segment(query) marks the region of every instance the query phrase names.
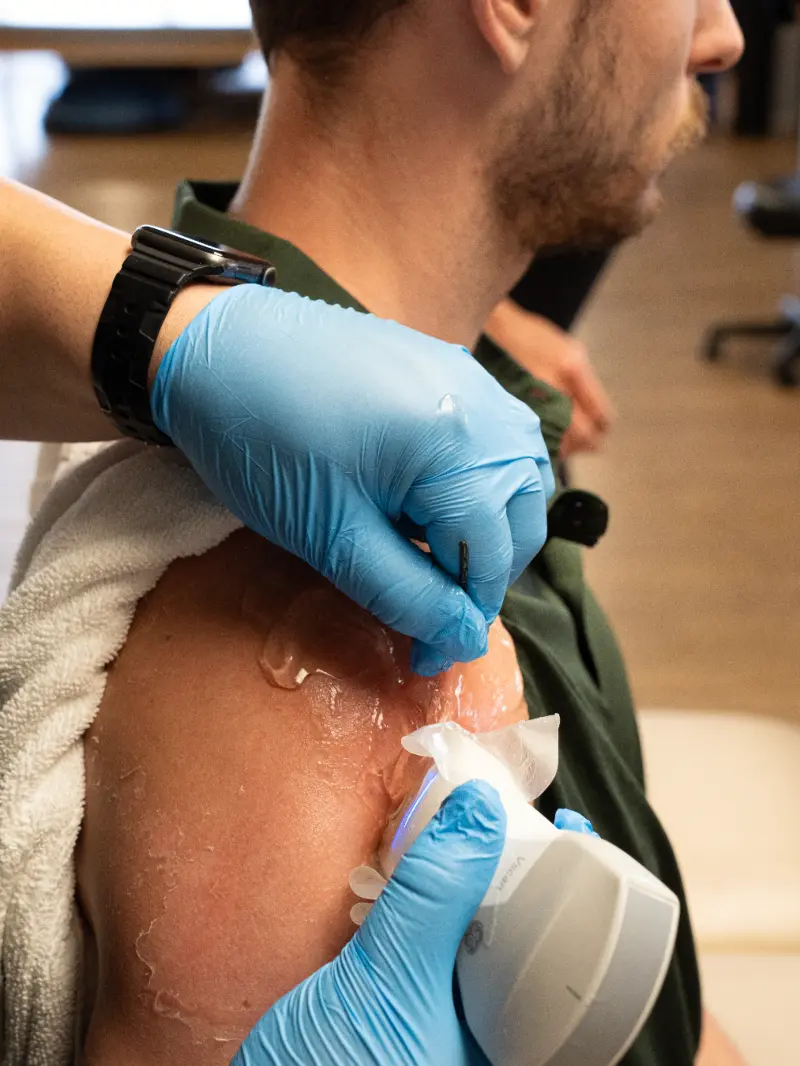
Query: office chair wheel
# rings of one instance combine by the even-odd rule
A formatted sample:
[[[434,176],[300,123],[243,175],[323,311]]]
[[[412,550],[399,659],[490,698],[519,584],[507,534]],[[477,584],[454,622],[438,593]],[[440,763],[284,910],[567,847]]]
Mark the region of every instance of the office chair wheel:
[[[703,342],[702,351],[702,358],[708,362],[717,362],[721,357],[723,344],[728,335],[728,331],[723,328],[717,328],[708,332]]]
[[[800,369],[790,363],[779,364],[775,366],[774,373],[775,379],[778,384],[785,388],[797,388],[800,384]]]
[[[789,337],[787,341],[779,347],[776,357],[773,371],[776,382],[784,388],[795,388],[800,387],[800,329]]]

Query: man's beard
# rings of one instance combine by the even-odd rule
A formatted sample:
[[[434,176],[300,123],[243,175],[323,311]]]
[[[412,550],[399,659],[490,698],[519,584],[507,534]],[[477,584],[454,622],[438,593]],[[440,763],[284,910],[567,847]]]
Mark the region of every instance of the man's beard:
[[[682,122],[677,131],[670,145],[668,162],[680,155],[685,154],[704,140],[708,130],[709,114],[709,107],[708,98],[699,83],[695,81],[692,86],[690,100]]]
[[[696,145],[706,135],[708,108],[707,99],[699,84],[695,83],[685,114],[673,137],[655,158],[645,159],[642,148],[653,117],[644,115],[630,137],[632,148],[626,152],[612,151],[613,131],[605,132],[605,116],[590,105],[574,107],[576,86],[568,87],[554,109],[561,120],[550,127],[560,131],[547,139],[553,143],[534,148],[542,140],[532,116],[517,124],[497,162],[489,170],[488,177],[496,216],[505,234],[516,241],[520,251],[530,255],[545,248],[580,247],[608,247],[637,234],[656,217],[662,202],[656,183],[670,162]]]

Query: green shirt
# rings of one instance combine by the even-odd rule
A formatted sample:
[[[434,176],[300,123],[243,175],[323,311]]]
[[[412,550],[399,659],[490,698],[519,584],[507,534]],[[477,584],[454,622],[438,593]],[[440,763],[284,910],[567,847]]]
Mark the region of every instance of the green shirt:
[[[625,1066],[693,1066],[701,1027],[701,1003],[696,958],[680,875],[669,841],[646,797],[640,745],[625,669],[612,630],[583,579],[580,548],[563,540],[552,539],[507,594],[501,617],[515,643],[530,717],[560,713],[559,769],[554,783],[541,799],[539,808],[552,819],[558,807],[568,807],[586,815],[601,835],[640,861],[678,894],[683,909],[676,950],[658,1002],[645,1028],[623,1062]],[[235,185],[185,182],[178,187],[174,224],[186,234],[226,244],[266,258],[276,267],[279,287],[332,304],[363,309],[309,258],[290,243],[228,217],[225,212],[235,192]],[[478,345],[474,356],[508,391],[528,404],[539,416],[547,445],[554,459],[570,417],[570,402],[563,396],[521,370],[485,336]]]

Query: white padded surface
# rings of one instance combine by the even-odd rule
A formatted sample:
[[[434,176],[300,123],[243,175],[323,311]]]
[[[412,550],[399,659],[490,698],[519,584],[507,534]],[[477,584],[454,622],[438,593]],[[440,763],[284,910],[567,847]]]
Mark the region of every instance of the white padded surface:
[[[701,951],[800,953],[800,728],[788,722],[742,714],[660,710],[643,712],[640,717],[650,800],[670,835],[683,872],[697,938]],[[795,983],[796,1024],[800,1027],[800,978]]]
[[[749,1066],[799,1066],[800,1056],[800,955],[745,955],[705,954],[700,959],[706,1005],[738,1047]]]
[[[0,603],[4,599],[12,571],[15,556],[28,522],[28,495],[31,482],[34,476],[39,445],[34,443],[1,441],[0,446]]]

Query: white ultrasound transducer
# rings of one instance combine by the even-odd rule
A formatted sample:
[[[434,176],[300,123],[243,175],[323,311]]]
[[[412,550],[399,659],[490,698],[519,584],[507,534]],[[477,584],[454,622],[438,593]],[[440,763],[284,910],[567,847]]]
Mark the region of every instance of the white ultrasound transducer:
[[[672,955],[680,915],[677,896],[640,864],[611,843],[593,836],[558,829],[531,806],[508,767],[457,725],[427,727],[403,741],[414,754],[434,756],[436,762],[403,817],[384,862],[386,877],[455,786],[475,778],[487,779],[500,793],[508,819],[507,840],[493,882],[471,923],[457,956],[457,974],[467,1024],[493,1066],[614,1066],[631,1046],[654,1006]]]

